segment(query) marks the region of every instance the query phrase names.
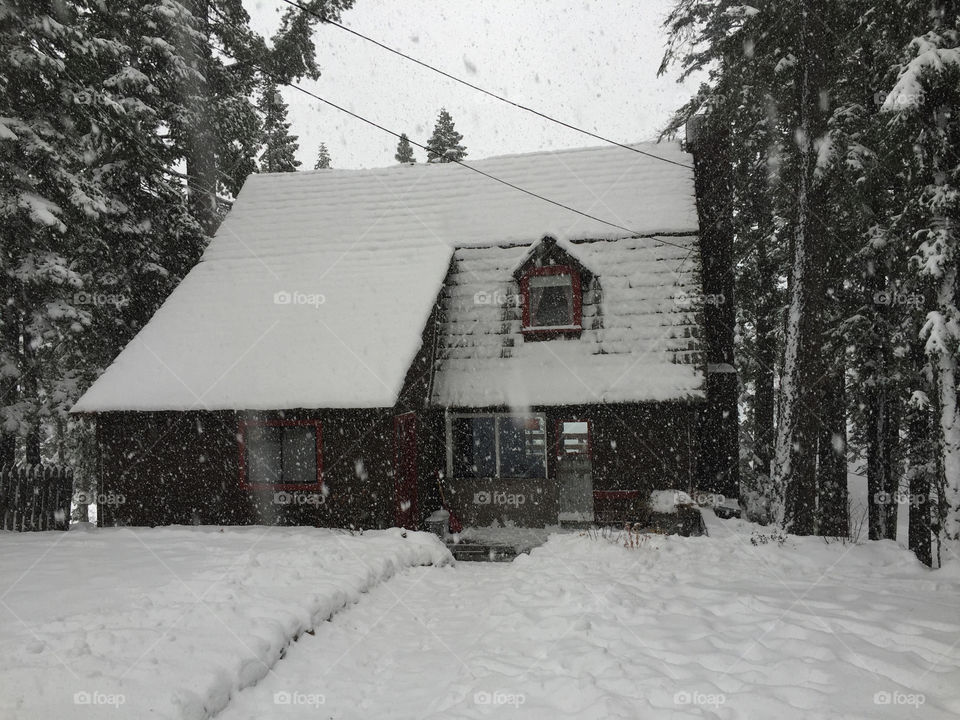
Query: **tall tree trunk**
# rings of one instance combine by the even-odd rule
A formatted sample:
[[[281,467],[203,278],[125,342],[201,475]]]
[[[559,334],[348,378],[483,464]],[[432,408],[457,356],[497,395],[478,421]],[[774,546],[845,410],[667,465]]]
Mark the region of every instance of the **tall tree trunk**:
[[[23,397],[34,403],[35,410],[39,407],[40,401],[39,395],[41,370],[37,353],[33,345],[33,337],[24,332],[22,345],[23,371],[21,382]],[[30,429],[25,439],[25,460],[27,465],[35,466],[41,464],[41,448],[42,428],[39,413],[35,412],[30,419]]]
[[[5,432],[0,432],[0,468],[14,464],[16,457],[16,437],[13,433]]]
[[[864,403],[865,407],[868,499],[868,535],[871,540],[894,539],[897,513],[896,498],[898,473],[894,467],[899,428],[894,407],[897,400],[889,384],[893,359],[892,347],[889,339],[892,335],[890,318],[891,308],[887,274],[881,267],[875,267],[865,279],[874,302],[873,323],[871,329],[871,342],[864,370]]]
[[[209,74],[211,53],[209,38],[209,0],[191,0],[186,3],[195,19],[197,29],[205,39],[198,44],[192,41],[185,53],[191,64],[202,76],[193,87],[186,91],[191,120],[186,145],[186,170],[190,213],[208,237],[212,236],[218,225],[217,204],[217,193],[218,181],[215,136],[211,122]]]
[[[894,407],[895,399],[889,397],[889,388],[882,380],[878,380],[866,390],[867,422],[867,479],[868,483],[869,535],[870,540],[895,539],[897,507],[896,502],[896,474],[894,465],[896,454],[894,446],[899,428]]]
[[[754,383],[755,387],[754,408],[755,452],[762,476],[770,477],[773,459],[775,404],[775,388],[776,338],[774,333],[777,320],[777,309],[773,300],[758,302],[755,321],[756,333],[755,349],[756,358]],[[759,283],[770,290],[771,295],[764,296],[772,299],[772,289],[775,283],[773,266],[768,257],[767,243],[762,239],[757,245]]]
[[[936,392],[935,396],[938,413],[938,439],[940,462],[938,484],[944,508],[943,530],[946,540],[955,542],[960,539],[960,409],[958,405],[958,364],[956,352],[956,338],[952,338],[949,328],[951,308],[953,304],[953,323],[960,324],[960,315],[955,309],[957,271],[955,267],[945,271],[938,289],[938,303],[939,311],[928,316],[928,332],[932,337],[927,343],[927,349],[934,372]]]
[[[818,451],[818,509],[819,513],[818,534],[833,537],[847,537],[849,533],[849,523],[846,460],[846,399],[844,370],[842,366],[833,371],[824,387],[824,400],[821,406],[823,412]]]
[[[792,259],[782,387],[776,449],[775,482],[784,502],[778,518],[790,532],[805,535],[815,532],[817,450],[820,420],[817,415],[824,365],[820,345],[824,332],[822,306],[825,301],[826,271],[830,238],[820,218],[827,217],[826,186],[817,182],[817,155],[812,144],[826,134],[829,106],[822,93],[827,86],[825,60],[819,54],[810,11],[805,5],[801,10],[799,74],[796,103],[798,121],[797,142],[800,148],[796,161],[798,165],[797,212],[793,220]]]
[[[20,345],[21,326],[19,310],[12,300],[19,296],[18,285],[14,279],[9,276],[3,271],[0,275],[0,298],[4,298],[5,302],[0,302],[0,368],[0,406],[7,407],[14,406],[19,399]],[[15,430],[6,428],[0,415],[0,468],[14,464],[16,460],[17,434]]]
[[[900,433],[903,412],[901,398],[895,395],[892,387],[888,395],[888,406],[887,410],[888,420],[886,426],[887,436],[884,444],[887,450],[886,465],[884,473],[886,484],[884,492],[891,500],[890,506],[892,510],[885,515],[886,525],[884,529],[884,538],[896,540],[897,534],[898,515],[901,505],[900,501],[902,495],[899,483],[899,479],[902,473],[902,450],[900,446]]]
[[[930,501],[931,486],[936,477],[935,446],[932,442],[933,431],[929,406],[915,394],[911,399],[907,419],[907,470],[906,477],[909,495],[908,548],[913,551],[919,560],[928,566],[932,566],[932,507]],[[911,353],[914,382],[922,387],[927,384],[924,377],[925,358],[922,343],[918,340],[911,344]]]

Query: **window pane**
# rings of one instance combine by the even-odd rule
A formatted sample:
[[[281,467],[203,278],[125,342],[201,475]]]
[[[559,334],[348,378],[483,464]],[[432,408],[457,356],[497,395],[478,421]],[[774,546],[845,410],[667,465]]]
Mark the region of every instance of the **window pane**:
[[[247,480],[251,483],[276,483],[281,481],[282,437],[282,428],[274,426],[258,425],[251,425],[246,428]]]
[[[573,324],[573,298],[572,277],[567,274],[531,276],[529,280],[530,308],[530,327],[567,326]]]
[[[562,423],[561,442],[562,453],[565,455],[585,455],[589,453],[589,435],[587,422],[572,421]]]
[[[470,478],[495,476],[496,465],[494,423],[494,417],[459,417],[452,420],[453,451],[453,472],[455,477]]]
[[[500,462],[500,478],[545,478],[545,436],[543,419],[538,417],[521,417],[501,416],[499,420]]]
[[[283,483],[295,483],[314,484],[318,482],[316,447],[316,428],[312,426],[288,426],[284,428],[283,441]]]

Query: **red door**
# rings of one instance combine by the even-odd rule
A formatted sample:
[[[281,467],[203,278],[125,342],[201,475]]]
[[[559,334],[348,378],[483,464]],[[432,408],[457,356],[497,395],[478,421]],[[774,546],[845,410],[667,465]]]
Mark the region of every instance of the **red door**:
[[[417,459],[416,414],[412,412],[394,416],[395,442],[394,470],[395,474],[395,526],[411,529],[417,529]]]

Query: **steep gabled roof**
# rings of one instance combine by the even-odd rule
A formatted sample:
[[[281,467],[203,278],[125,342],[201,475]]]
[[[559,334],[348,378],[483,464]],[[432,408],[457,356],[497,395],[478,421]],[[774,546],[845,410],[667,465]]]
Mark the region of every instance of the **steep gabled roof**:
[[[421,344],[422,330],[444,280],[455,246],[530,243],[548,234],[560,240],[615,238],[631,234],[552,205],[453,164],[388,167],[374,170],[329,170],[251,176],[201,260],[148,323],[76,405],[75,411],[142,410],[390,407],[396,402],[407,369]],[[470,161],[480,170],[642,234],[695,232],[697,226],[692,171],[613,146],[529,154]],[[682,163],[692,162],[675,144],[637,146]]]
[[[510,274],[519,281],[521,276],[532,267],[545,264],[563,265],[576,268],[580,274],[582,280],[588,280],[594,273],[585,266],[573,243],[569,241],[557,241],[554,237],[546,236],[540,241],[532,243]]]
[[[447,407],[518,407],[696,399],[704,397],[700,318],[699,254],[695,235],[577,242],[571,252],[593,276],[583,291],[583,330],[579,337],[528,341],[522,333],[516,269],[531,252],[528,246],[463,248],[456,251],[443,301],[443,322],[435,362],[436,370],[432,403]]]

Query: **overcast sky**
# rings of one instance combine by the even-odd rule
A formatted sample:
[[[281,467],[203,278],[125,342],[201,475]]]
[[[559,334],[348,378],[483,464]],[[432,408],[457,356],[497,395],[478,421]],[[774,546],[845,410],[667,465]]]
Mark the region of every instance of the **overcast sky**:
[[[501,95],[623,143],[654,139],[672,112],[691,96],[695,84],[676,85],[675,76],[656,78],[666,40],[660,25],[673,0],[361,0],[343,16],[342,23],[383,43]],[[314,34],[322,77],[316,82],[302,81],[304,87],[384,126],[425,143],[441,106],[449,110],[471,158],[599,144],[596,140],[519,110],[414,64],[335,27],[319,26]],[[320,142],[326,142],[336,168],[376,167],[393,164],[397,139],[289,88],[283,89],[294,131],[299,137],[299,158],[306,169],[312,169]],[[269,38],[287,6],[278,0],[244,0],[254,28]],[[418,161],[425,160],[425,152],[415,149]]]

